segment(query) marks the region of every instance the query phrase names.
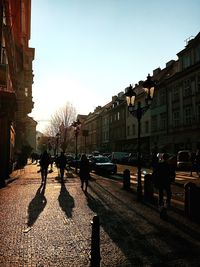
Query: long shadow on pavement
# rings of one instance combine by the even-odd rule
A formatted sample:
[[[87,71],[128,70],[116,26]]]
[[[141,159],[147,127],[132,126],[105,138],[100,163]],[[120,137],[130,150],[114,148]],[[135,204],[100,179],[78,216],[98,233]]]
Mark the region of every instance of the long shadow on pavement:
[[[103,204],[103,202],[99,199],[95,197],[94,197],[89,193],[85,193],[87,200],[89,208],[95,212],[100,218],[100,223],[101,225],[113,241],[123,252],[126,256],[129,261],[132,265],[133,266],[143,266],[143,260],[138,255],[137,257],[137,253],[130,253],[132,249],[134,252],[138,251],[138,246],[143,246],[140,240],[144,240],[144,237],[141,235],[135,230],[132,232],[133,236],[139,240],[135,241],[131,238],[130,237],[130,233],[129,233],[125,230],[124,226],[129,225],[132,223],[127,218],[123,218],[116,213],[113,209],[108,208],[108,206]]]
[[[27,226],[29,227],[33,226],[33,225],[36,221],[40,214],[44,209],[46,205],[47,201],[44,195],[45,191],[46,184],[41,184],[37,191],[35,196],[31,201],[29,204],[28,209],[28,219]]]
[[[74,200],[72,196],[71,196],[67,190],[64,182],[62,180],[61,183],[61,188],[60,193],[58,198],[59,204],[62,209],[65,213],[67,217],[71,218],[72,216],[72,212],[75,205],[74,204]]]
[[[140,212],[132,206],[131,209],[122,201],[118,198],[114,199],[114,206],[109,200],[113,195],[103,187],[96,188],[91,186],[92,194],[88,193],[86,194],[88,205],[100,218],[101,225],[118,247],[123,251],[130,263],[134,266],[144,266],[144,258],[154,266],[160,266],[159,264],[169,263],[177,258],[185,258],[186,262],[194,259],[199,254],[194,250],[189,256],[188,251],[189,248],[194,248],[194,244],[188,239],[182,237],[175,229],[170,232],[167,226],[151,220],[151,218],[145,216],[143,212]],[[169,252],[163,252],[157,244],[157,242],[166,245],[171,248]],[[145,224],[148,230],[150,226],[153,230],[145,232],[141,230]],[[122,211],[123,209],[128,211],[128,213],[132,213],[132,218],[128,216]],[[123,208],[120,213],[119,205],[123,205]],[[141,223],[142,228],[139,227]]]

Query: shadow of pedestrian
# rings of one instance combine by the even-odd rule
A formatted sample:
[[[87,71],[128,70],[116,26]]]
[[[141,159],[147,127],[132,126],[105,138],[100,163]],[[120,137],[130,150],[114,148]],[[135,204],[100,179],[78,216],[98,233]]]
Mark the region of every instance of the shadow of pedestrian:
[[[65,184],[62,180],[61,182],[61,188],[60,193],[58,198],[59,204],[62,209],[65,213],[67,217],[71,218],[72,216],[72,211],[74,207],[74,200],[72,196],[70,195],[65,186]]]
[[[45,191],[46,184],[44,183],[45,184],[41,184],[37,191],[35,196],[31,201],[29,204],[28,209],[28,219],[27,226],[30,227],[34,224],[37,219],[42,211],[43,211],[46,205],[47,201],[44,195]]]
[[[194,242],[189,238],[185,238],[182,234],[178,232],[176,227],[171,229],[171,232],[166,224],[160,223],[156,216],[150,213],[145,212],[138,207],[125,202],[119,198],[114,196],[111,192],[99,184],[94,186],[90,184],[90,191],[85,194],[88,207],[100,217],[100,225],[113,241],[121,250],[131,265],[132,266],[146,266],[143,259],[146,257],[154,263],[150,266],[160,266],[164,264],[166,260],[165,254],[160,249],[158,244],[167,244],[173,252],[173,254],[169,254],[169,257],[177,257],[182,250],[184,258],[186,254],[186,260],[197,257],[199,252],[195,248],[190,255],[184,252],[190,248],[194,248]],[[152,238],[155,239],[156,243],[152,242]],[[166,266],[172,266],[167,264]],[[104,254],[102,258],[103,261]]]

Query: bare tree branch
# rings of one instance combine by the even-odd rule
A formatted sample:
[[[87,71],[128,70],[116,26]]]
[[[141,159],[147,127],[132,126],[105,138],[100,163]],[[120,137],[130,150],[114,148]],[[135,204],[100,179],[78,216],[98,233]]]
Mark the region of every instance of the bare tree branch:
[[[59,108],[51,117],[49,124],[45,130],[45,135],[48,136],[55,137],[57,133],[60,133],[60,137],[59,144],[63,151],[67,150],[66,149],[69,145],[71,141],[72,137],[71,125],[74,120],[76,119],[76,114],[77,116],[76,110],[71,103],[67,102],[64,107]]]

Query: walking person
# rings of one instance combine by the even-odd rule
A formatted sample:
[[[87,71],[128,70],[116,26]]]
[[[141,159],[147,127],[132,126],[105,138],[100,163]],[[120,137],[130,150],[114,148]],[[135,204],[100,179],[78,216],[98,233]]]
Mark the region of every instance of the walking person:
[[[50,157],[46,150],[42,153],[42,154],[40,158],[40,162],[41,172],[42,183],[46,184],[46,182],[48,170],[49,165],[51,161]]]
[[[85,154],[82,154],[80,164],[80,169],[79,174],[81,182],[81,187],[83,191],[84,189],[84,183],[85,185],[85,192],[87,192],[88,183],[89,177],[90,179],[90,174],[89,161]]]
[[[151,161],[151,165],[153,170],[156,168],[159,161],[159,159],[157,155],[157,153],[153,152],[152,155]]]
[[[57,167],[59,168],[60,172],[61,181],[63,181],[64,175],[64,171],[66,167],[67,161],[67,159],[65,155],[64,156],[64,152],[61,152],[61,154],[57,159]]]
[[[159,193],[159,206],[162,207],[164,206],[164,192],[166,192],[166,201],[167,207],[170,207],[171,201],[171,195],[172,197],[171,188],[171,184],[174,180],[175,182],[175,175],[176,177],[175,169],[171,166],[169,164],[167,161],[168,161],[169,155],[166,153],[164,153],[162,159],[163,161],[158,163],[156,168],[154,170],[152,176],[153,174],[153,179],[155,187],[158,189]]]

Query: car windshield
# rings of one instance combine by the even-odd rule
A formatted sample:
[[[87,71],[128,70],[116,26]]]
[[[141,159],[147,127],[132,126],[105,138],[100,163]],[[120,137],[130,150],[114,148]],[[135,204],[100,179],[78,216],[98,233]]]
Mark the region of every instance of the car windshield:
[[[97,159],[96,157],[96,162],[99,163],[105,163],[110,162],[109,158],[105,157],[98,157]]]
[[[187,152],[181,152],[178,157],[179,159],[179,161],[189,161],[190,157],[189,153]]]

